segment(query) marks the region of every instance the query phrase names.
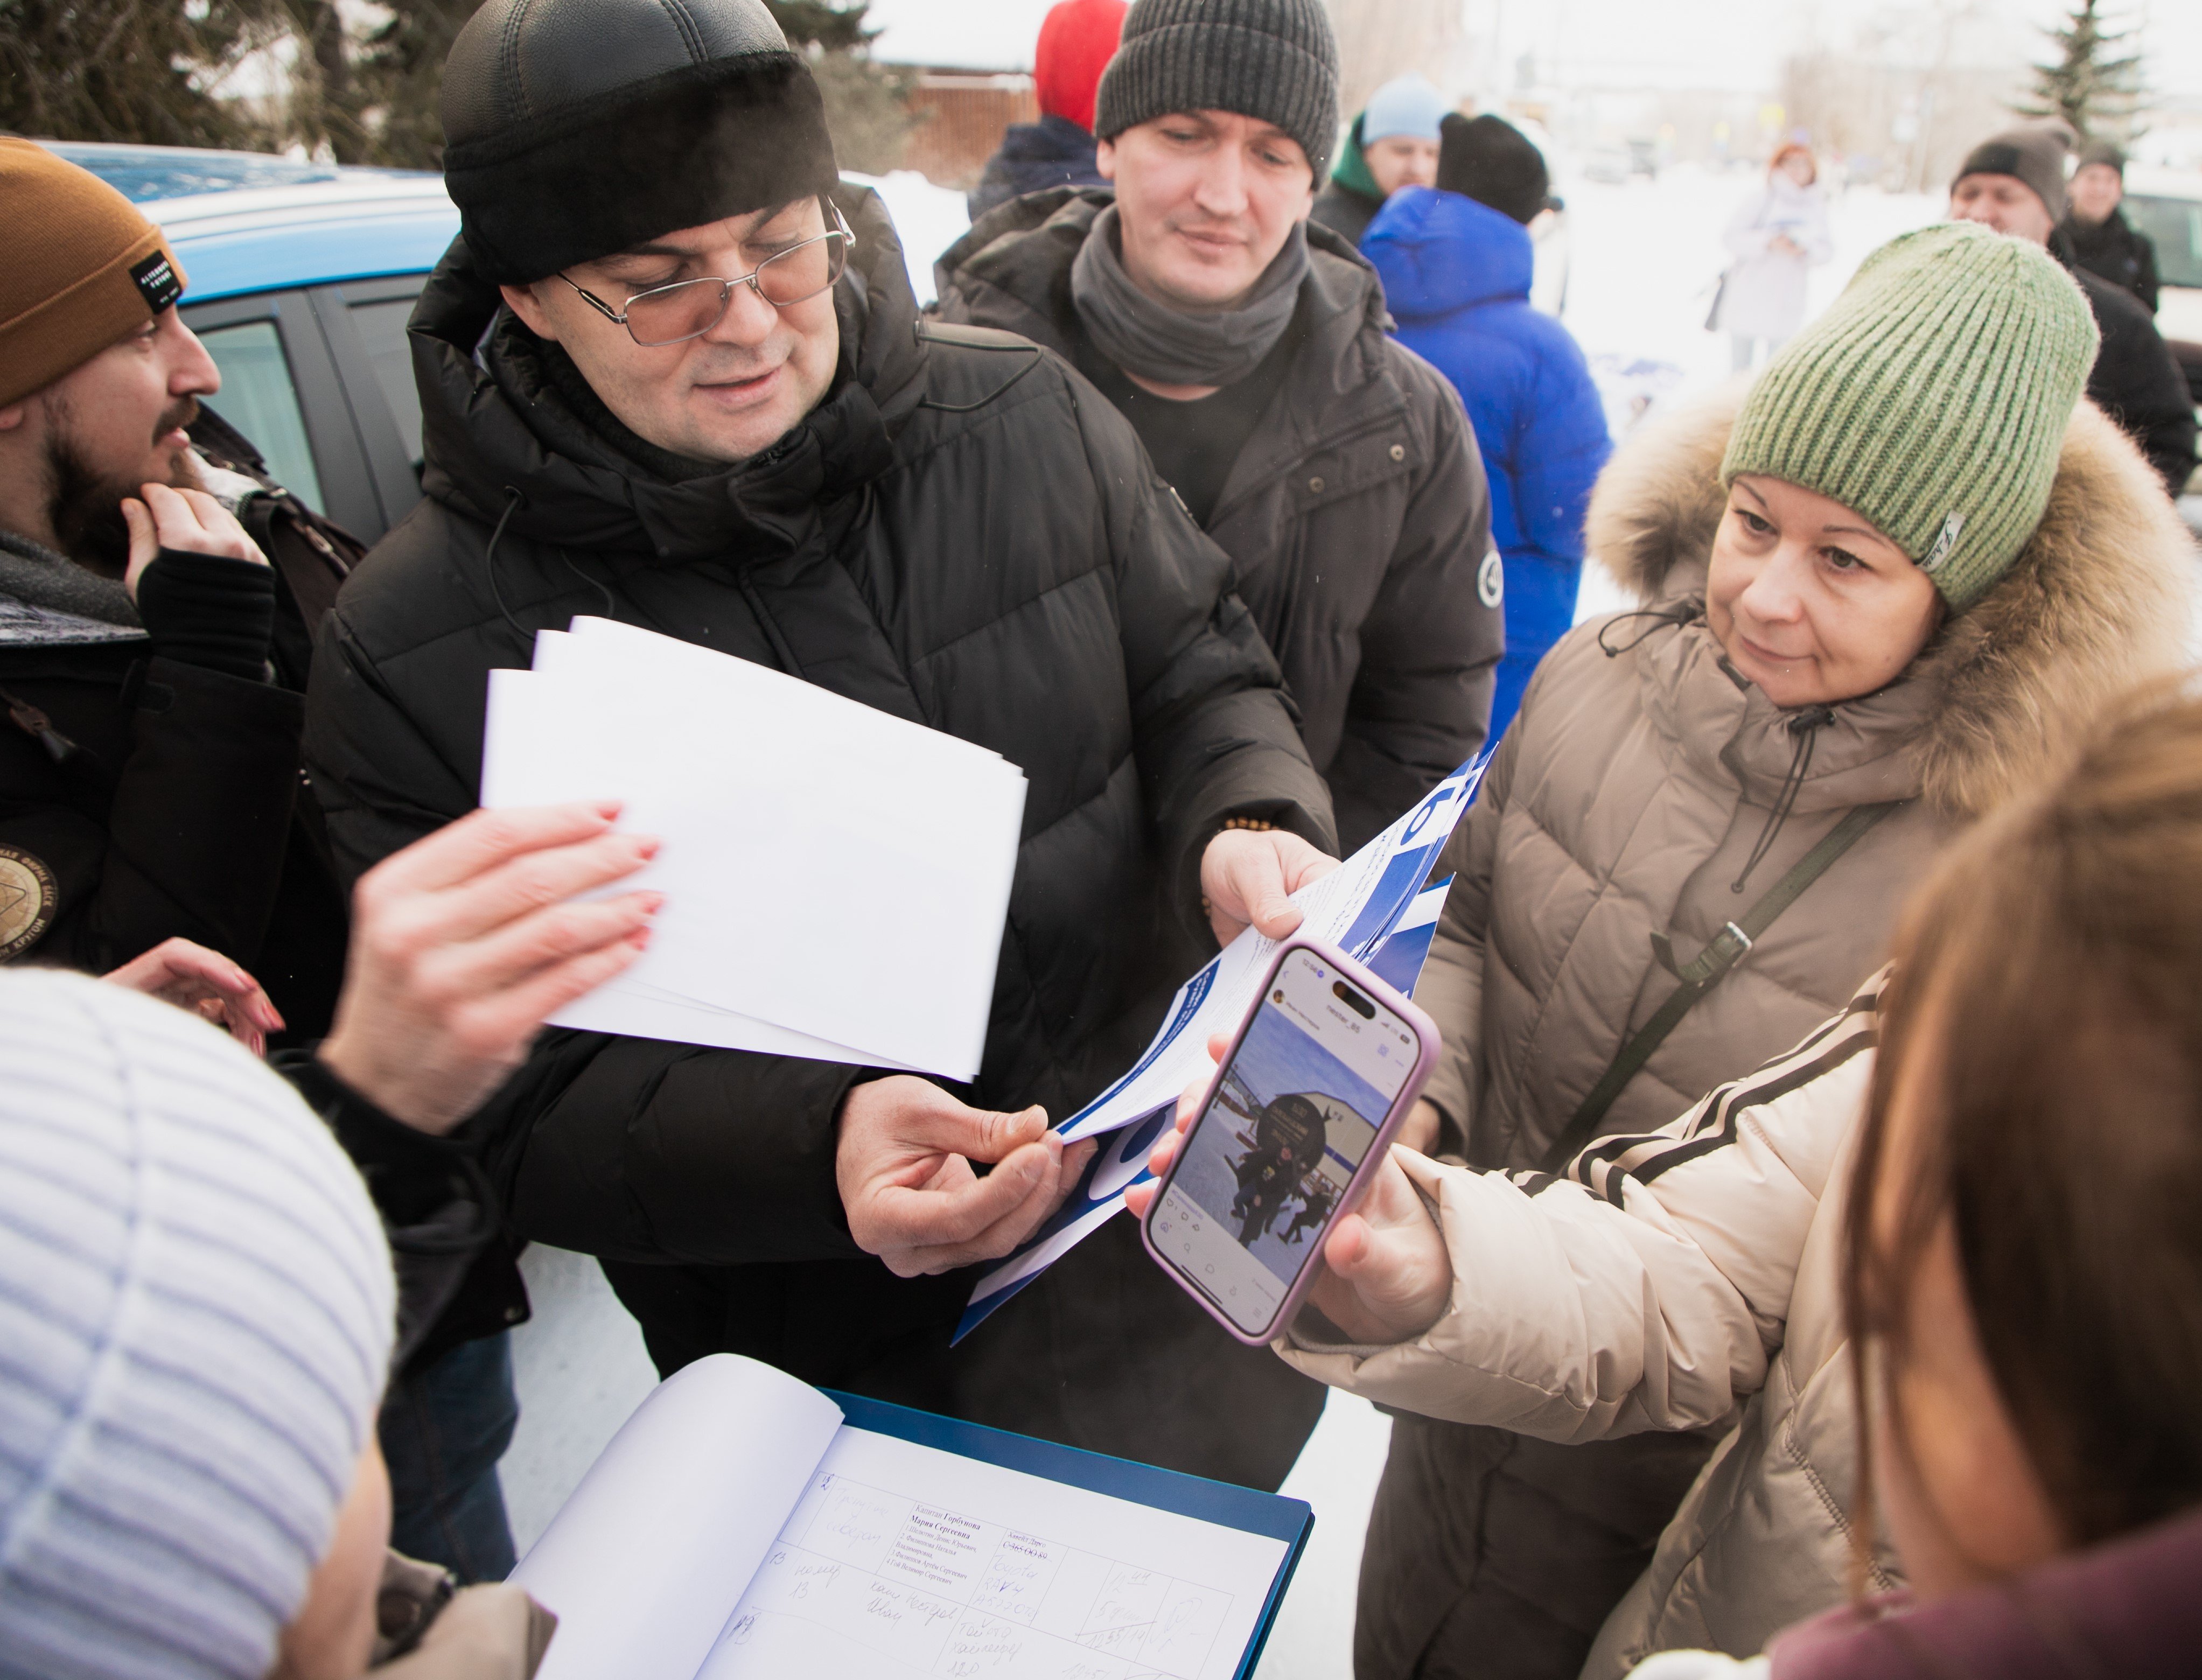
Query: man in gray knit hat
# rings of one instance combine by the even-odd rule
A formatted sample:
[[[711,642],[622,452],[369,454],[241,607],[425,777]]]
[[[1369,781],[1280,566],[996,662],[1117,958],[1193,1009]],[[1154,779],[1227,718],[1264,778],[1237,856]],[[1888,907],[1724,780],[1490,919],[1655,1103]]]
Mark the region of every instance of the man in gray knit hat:
[[[1952,220],[1976,221],[2046,248],[2075,275],[2095,316],[2103,339],[2086,391],[2136,443],[2176,497],[2195,470],[2196,427],[2193,402],[2181,369],[2158,332],[2150,313],[2128,291],[2090,272],[2078,259],[2059,226],[2067,211],[2066,160],[2074,137],[2063,122],[2019,125],[1982,141],[1965,157],[1952,185],[1949,211]]]
[[[1452,388],[1392,340],[1381,282],[1349,243],[1307,220],[1338,139],[1338,48],[1318,0],[1137,0],[1096,97],[1098,167],[1110,185],[1037,192],[993,209],[939,261],[941,317],[1016,332],[1064,355],[1131,420],[1160,474],[1235,564],[1239,585],[1298,701],[1304,742],[1332,792],[1343,848],[1357,847],[1482,744],[1503,638],[1503,567],[1490,543],[1487,490],[1471,432]]]

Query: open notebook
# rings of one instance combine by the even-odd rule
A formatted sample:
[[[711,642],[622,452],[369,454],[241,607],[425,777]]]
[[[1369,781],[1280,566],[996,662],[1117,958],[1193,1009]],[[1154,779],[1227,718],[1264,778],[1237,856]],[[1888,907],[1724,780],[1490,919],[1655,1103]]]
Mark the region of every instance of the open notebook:
[[[612,1441],[513,1576],[561,1618],[540,1680],[896,1680],[922,1675],[1010,1680],[1228,1680],[1250,1674],[1313,1521],[1306,1504],[851,1396],[828,1395],[761,1363],[721,1354],[688,1366],[656,1389]]]

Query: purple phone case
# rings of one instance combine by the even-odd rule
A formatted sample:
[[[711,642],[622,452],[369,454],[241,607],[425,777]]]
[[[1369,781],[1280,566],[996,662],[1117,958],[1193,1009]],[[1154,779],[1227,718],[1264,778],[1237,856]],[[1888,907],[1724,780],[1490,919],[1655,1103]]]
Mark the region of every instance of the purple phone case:
[[[1237,1030],[1209,1085],[1203,1106],[1165,1174],[1157,1183],[1146,1214],[1140,1221],[1141,1239],[1151,1258],[1235,1339],[1252,1348],[1269,1345],[1290,1324],[1320,1273],[1322,1249],[1336,1222],[1355,1210],[1432,1071],[1440,1047],[1440,1035],[1432,1019],[1401,993],[1332,947],[1316,940],[1296,935],[1287,937],[1281,945],[1251,1007]],[[1259,1331],[1243,1330],[1155,1244],[1151,1222],[1187,1153],[1192,1132],[1212,1113],[1223,1075],[1236,1059],[1244,1038],[1286,960],[1295,949],[1307,949],[1400,1018],[1417,1037],[1418,1054],[1362,1161],[1310,1247],[1310,1260],[1291,1287],[1269,1324]]]

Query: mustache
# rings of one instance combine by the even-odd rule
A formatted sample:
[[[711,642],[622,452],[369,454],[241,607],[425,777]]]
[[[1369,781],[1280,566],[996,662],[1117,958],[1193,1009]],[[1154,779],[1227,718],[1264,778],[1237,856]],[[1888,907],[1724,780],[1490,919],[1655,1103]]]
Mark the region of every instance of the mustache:
[[[162,414],[154,427],[153,438],[156,445],[172,431],[186,429],[199,418],[200,406],[195,397],[187,395],[180,398]]]

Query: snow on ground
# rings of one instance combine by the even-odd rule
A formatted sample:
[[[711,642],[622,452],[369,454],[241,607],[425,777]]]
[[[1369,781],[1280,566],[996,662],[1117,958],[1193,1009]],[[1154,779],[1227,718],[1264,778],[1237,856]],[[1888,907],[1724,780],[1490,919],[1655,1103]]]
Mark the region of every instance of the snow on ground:
[[[1660,400],[1668,403],[1708,389],[1728,376],[1731,365],[1728,338],[1704,329],[1719,278],[1728,261],[1721,235],[1737,204],[1759,184],[1756,170],[1729,173],[1677,165],[1655,181],[1640,177],[1621,185],[1560,176],[1555,186],[1566,201],[1571,246],[1563,320],[1591,358],[1664,364],[1681,372]],[[1836,255],[1810,274],[1807,308],[1815,314],[1834,299],[1864,257],[1889,238],[1939,219],[1946,202],[1937,196],[1894,195],[1860,187],[1834,200],[1830,217]]]

